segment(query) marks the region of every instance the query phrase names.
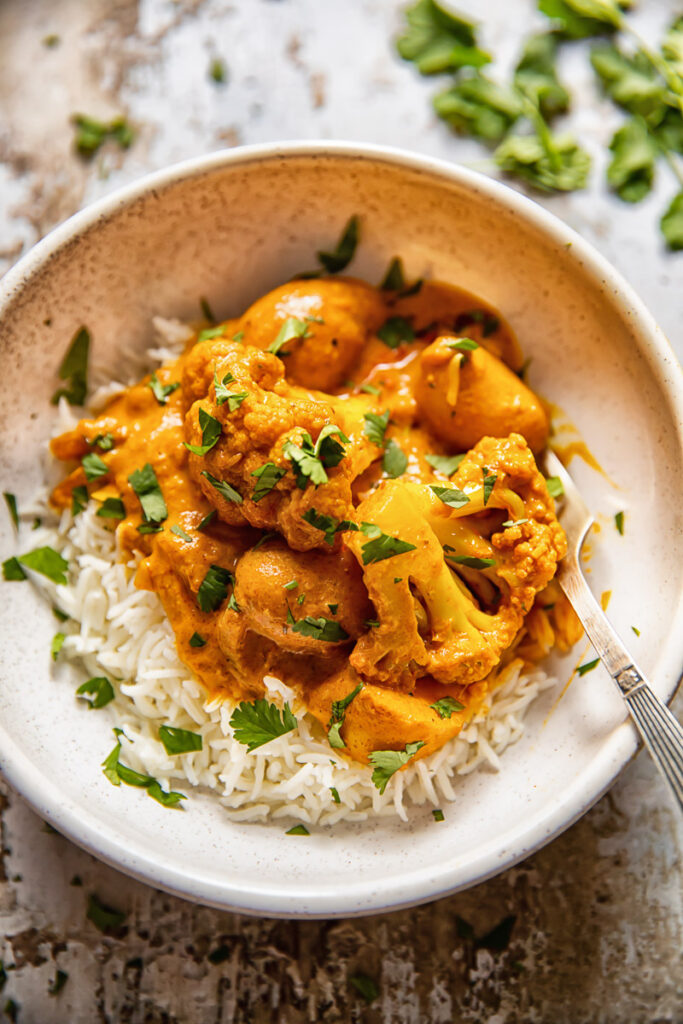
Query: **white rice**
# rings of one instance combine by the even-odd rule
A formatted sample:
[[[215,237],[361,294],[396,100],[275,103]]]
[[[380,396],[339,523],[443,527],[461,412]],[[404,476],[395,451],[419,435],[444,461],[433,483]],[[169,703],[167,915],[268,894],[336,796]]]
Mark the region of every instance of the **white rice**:
[[[106,675],[114,685],[117,698],[99,713],[108,715],[126,734],[120,759],[131,767],[157,777],[164,788],[199,787],[215,794],[233,821],[294,818],[307,824],[331,825],[342,820],[359,822],[371,816],[397,816],[406,821],[410,805],[439,805],[456,799],[457,777],[481,768],[499,770],[499,755],[522,735],[527,709],[540,692],[556,684],[541,668],[525,673],[520,659],[512,662],[500,674],[488,706],[440,750],[395,774],[381,795],[371,780],[371,769],[338,755],[328,744],[321,726],[299,703],[296,693],[274,678],[266,678],[267,698],[281,706],[288,700],[297,720],[297,729],[252,752],[234,738],[230,720],[235,704],[226,700],[208,699],[203,687],[178,657],[172,629],[157,595],[137,589],[132,581],[137,561],[119,562],[115,534],[96,513],[92,503],[74,520],[67,510],[58,519],[47,510],[46,495],[25,514],[43,516],[43,527],[31,534],[32,546],[49,544],[69,560],[69,584],[60,587],[41,577],[35,578],[53,603],[70,617],[60,629],[67,635],[58,659],[78,663],[85,677]],[[176,358],[190,332],[185,324],[156,317],[154,323],[164,345],[148,353],[156,363]],[[159,727],[164,724],[202,734],[203,750],[169,757],[158,737]],[[124,385],[106,383],[97,389],[92,405],[98,407]],[[63,399],[59,411],[58,433],[77,422]],[[340,803],[334,801],[332,786],[336,789]]]

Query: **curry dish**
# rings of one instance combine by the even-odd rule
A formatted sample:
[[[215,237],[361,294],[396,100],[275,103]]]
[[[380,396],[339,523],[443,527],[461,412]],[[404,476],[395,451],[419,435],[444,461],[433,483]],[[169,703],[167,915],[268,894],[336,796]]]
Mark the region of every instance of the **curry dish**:
[[[403,292],[378,289],[352,277],[291,281],[256,301],[242,317],[199,332],[180,358],[116,396],[98,418],[86,419],[51,442],[54,455],[74,466],[51,496],[55,507],[78,509],[83,500],[94,499],[117,531],[121,559],[140,555],[135,584],[159,594],[175,634],[179,654],[211,694],[249,702],[264,695],[263,677],[274,676],[293,687],[337,747],[361,762],[372,752],[421,744],[418,757],[435,751],[481,709],[501,667],[517,656],[533,664],[554,645],[566,650],[581,631],[552,577],[567,545],[536,457],[547,443],[549,423],[542,403],[521,378],[522,357],[511,330],[476,298],[450,286],[428,282]]]

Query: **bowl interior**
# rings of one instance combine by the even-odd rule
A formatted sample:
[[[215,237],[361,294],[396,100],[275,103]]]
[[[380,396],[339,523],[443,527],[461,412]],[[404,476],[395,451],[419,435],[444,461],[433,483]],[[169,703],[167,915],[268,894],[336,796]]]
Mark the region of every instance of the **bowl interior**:
[[[0,286],[0,328],[4,355],[0,408],[0,468],[2,487],[26,501],[41,485],[56,370],[74,330],[84,323],[92,331],[94,364],[115,376],[128,353],[147,347],[152,315],[197,319],[202,295],[219,315],[237,314],[267,289],[315,265],[315,250],[333,245],[350,214],[362,216],[362,239],[349,272],[377,283],[393,255],[402,255],[407,274],[457,283],[497,307],[510,320],[531,363],[530,384],[572,421],[605,471],[599,474],[576,458],[570,467],[602,527],[592,546],[589,581],[597,594],[611,590],[610,617],[662,698],[672,693],[682,661],[681,574],[683,543],[678,500],[683,466],[680,430],[680,383],[675,358],[624,284],[567,228],[512,192],[464,171],[376,150],[298,148],[287,153],[250,151],[218,155],[105,201],[44,241]],[[458,781],[458,798],[437,825],[426,807],[412,811],[409,824],[386,820],[319,831],[306,840],[283,835],[287,824],[241,825],[229,823],[215,800],[192,796],[182,814],[155,806],[140,791],[111,788],[98,767],[112,744],[108,714],[91,715],[74,701],[68,671],[53,679],[48,651],[56,620],[28,586],[0,586],[4,630],[1,642],[0,757],[9,778],[37,808],[71,837],[123,869],[190,898],[259,913],[302,915],[354,914],[413,903],[482,879],[534,849],[581,813],[599,795],[635,748],[635,736],[611,682],[602,668],[575,680],[558,699],[574,665],[593,656],[586,644],[553,663],[561,682],[531,709],[524,739],[504,753],[500,773],[481,771]],[[11,528],[3,521],[2,551],[15,552]],[[624,537],[614,528],[613,515],[625,510]]]

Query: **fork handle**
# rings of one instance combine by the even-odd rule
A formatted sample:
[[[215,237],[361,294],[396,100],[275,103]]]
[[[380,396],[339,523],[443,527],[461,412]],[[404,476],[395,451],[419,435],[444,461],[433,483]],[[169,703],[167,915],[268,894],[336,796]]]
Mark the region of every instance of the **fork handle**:
[[[644,676],[636,666],[596,600],[578,568],[569,564],[560,568],[559,582],[573,606],[593,646],[618,686],[634,722],[651,756],[670,787],[679,806],[683,811],[683,729],[667,706],[655,695]]]

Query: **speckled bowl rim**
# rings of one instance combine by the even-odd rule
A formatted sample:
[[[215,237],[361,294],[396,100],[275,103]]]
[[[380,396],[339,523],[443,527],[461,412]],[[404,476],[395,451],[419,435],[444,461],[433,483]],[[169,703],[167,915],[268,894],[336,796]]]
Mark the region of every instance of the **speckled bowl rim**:
[[[147,851],[119,835],[114,827],[107,829],[70,801],[34,766],[11,735],[0,724],[0,770],[34,810],[75,843],[102,860],[136,878],[175,895],[217,908],[264,916],[318,918],[359,916],[414,906],[474,886],[521,861],[561,833],[585,813],[611,785],[639,747],[635,730],[626,719],[609,740],[610,756],[606,757],[607,742],[559,806],[536,819],[532,829],[522,824],[504,846],[494,840],[455,865],[445,864],[442,871],[427,868],[364,883],[362,879],[336,893],[297,889],[288,894],[267,885],[246,888],[231,881],[219,884],[163,857],[151,858]],[[502,205],[560,246],[571,243],[571,256],[586,273],[610,291],[613,303],[621,307],[642,339],[657,383],[681,416],[677,436],[683,453],[683,383],[679,375],[666,375],[666,367],[678,364],[670,345],[641,300],[619,273],[574,230],[529,198],[495,180],[455,164],[386,146],[336,141],[295,141],[239,147],[193,158],[149,174],[85,207],[39,241],[0,281],[0,324],[7,308],[21,290],[77,237],[152,191],[226,167],[305,157],[349,159],[384,163],[465,187]],[[683,605],[680,601],[668,637],[678,638],[665,669],[672,680],[679,679],[683,665]],[[677,684],[672,682],[667,700],[676,692]]]

